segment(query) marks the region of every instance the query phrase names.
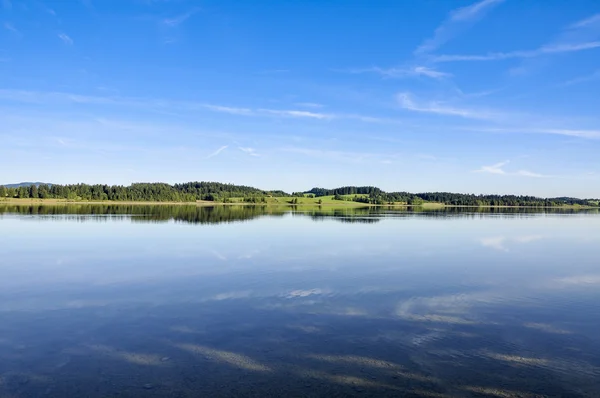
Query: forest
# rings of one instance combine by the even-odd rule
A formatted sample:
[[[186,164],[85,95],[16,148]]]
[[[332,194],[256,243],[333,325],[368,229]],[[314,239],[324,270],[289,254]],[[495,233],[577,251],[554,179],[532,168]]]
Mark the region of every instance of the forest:
[[[129,186],[111,185],[97,185],[77,184],[71,185],[45,184],[14,187],[8,188],[0,185],[0,197],[32,199],[60,199],[94,201],[141,201],[164,202],[191,202],[201,200],[219,202],[227,202],[234,198],[241,201],[253,203],[264,202],[267,196],[288,196],[285,192],[279,191],[268,192],[252,187],[212,182],[189,182],[185,183],[172,185],[164,183],[136,183]]]
[[[332,195],[334,200],[355,202],[380,205],[401,204],[416,206],[428,203],[436,203],[455,206],[517,206],[540,207],[571,206],[586,206],[599,207],[599,199],[582,199],[567,197],[543,198],[532,196],[504,195],[481,195],[441,192],[412,193],[406,192],[386,192],[374,186],[347,186],[333,189],[315,188],[290,194],[280,190],[268,191],[248,186],[210,182],[189,182],[173,185],[162,183],[135,183],[128,186],[75,184],[69,185],[47,184],[38,184],[6,187],[0,185],[0,198],[41,199],[63,199],[75,201],[132,201],[155,202],[184,202],[207,201],[218,203],[269,203],[269,198],[286,197],[300,197],[317,198],[316,204],[321,202],[318,198]]]

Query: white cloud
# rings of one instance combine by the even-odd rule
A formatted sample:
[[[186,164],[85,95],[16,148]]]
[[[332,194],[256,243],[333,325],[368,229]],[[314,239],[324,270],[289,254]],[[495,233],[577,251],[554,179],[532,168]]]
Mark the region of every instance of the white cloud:
[[[484,0],[466,7],[461,8],[454,11],[451,14],[450,20],[455,22],[459,21],[472,20],[480,17],[490,8],[504,1],[505,0]]]
[[[543,178],[547,177],[547,176],[537,173],[525,170],[520,170],[515,173],[515,174],[521,176],[536,178]]]
[[[294,110],[283,110],[263,109],[259,109],[260,112],[262,112],[275,115],[293,117],[309,118],[318,119],[329,119],[334,116],[326,114],[306,111]]]
[[[210,154],[206,157],[208,159],[217,156],[223,151],[228,148],[228,145],[223,145],[225,146],[222,146],[215,151]]]
[[[457,116],[470,119],[479,119],[488,120],[497,118],[501,115],[492,113],[488,111],[464,108],[458,108],[449,106],[439,102],[418,103],[414,101],[413,96],[409,93],[398,93],[397,98],[400,106],[404,109],[416,112],[437,114],[440,115]]]
[[[591,138],[596,139],[600,138],[600,130],[587,130],[565,129],[534,129],[533,132],[552,134],[564,135],[569,136],[583,138]]]
[[[502,162],[489,166],[482,166],[481,169],[475,170],[475,172],[489,173],[494,174],[498,174],[503,175],[507,174],[502,168],[510,162],[511,161],[507,160],[503,162]]]
[[[254,113],[251,109],[245,108],[239,108],[216,105],[208,104],[203,104],[202,106],[207,109],[217,112],[229,113],[230,114],[249,116],[254,114]]]
[[[255,149],[250,147],[238,147],[238,149],[245,153],[246,153],[251,156],[258,157],[261,155],[257,154]]]
[[[577,29],[586,28],[593,25],[600,24],[600,13],[592,16],[588,18],[582,20],[575,23],[570,26],[571,29]]]
[[[357,74],[360,73],[374,73],[386,78],[396,78],[417,77],[422,76],[434,79],[444,79],[452,76],[452,74],[440,71],[424,66],[416,66],[409,68],[388,68],[374,67],[362,69],[350,69],[349,72]]]
[[[591,139],[600,139],[600,130],[569,129],[565,128],[545,128],[526,126],[522,126],[520,127],[501,127],[495,128],[485,127],[473,128],[475,127],[460,128],[461,130],[470,131],[474,131],[496,133],[525,133],[562,135],[572,137]]]
[[[174,27],[178,26],[199,11],[199,8],[195,8],[185,13],[172,18],[167,18],[162,20],[162,24],[169,27]]]
[[[569,26],[561,32],[555,40],[536,49],[505,52],[493,52],[481,55],[444,55],[433,57],[433,61],[438,62],[471,61],[488,61],[521,58],[532,58],[547,55],[576,52],[595,49],[600,47],[600,41],[598,41],[598,27],[600,24],[600,13],[593,16],[575,23]]]
[[[66,34],[65,33],[62,33],[58,34],[58,36],[64,43],[68,45],[72,45],[73,44],[73,40]]]
[[[432,52],[456,36],[475,22],[483,17],[485,13],[495,6],[503,2],[505,0],[484,0],[469,6],[457,9],[452,11],[449,16],[435,31],[433,37],[427,40],[416,49],[415,54],[424,54]]]
[[[547,178],[551,176],[541,174],[533,172],[526,170],[521,170],[514,172],[508,172],[504,170],[504,166],[505,166],[511,162],[508,160],[492,165],[488,166],[483,166],[479,169],[473,172],[480,173],[486,173],[500,175],[510,175],[526,177],[537,178]]]
[[[598,70],[597,70],[591,74],[584,76],[578,77],[567,81],[559,85],[559,86],[564,87],[578,84],[600,79],[600,69]]]
[[[547,45],[534,50],[490,53],[482,55],[442,55],[434,57],[432,61],[439,62],[473,61],[488,61],[509,59],[516,58],[530,58],[537,57],[542,55],[575,52],[593,49],[600,47],[600,41],[594,41],[590,42],[569,44],[561,44]]]

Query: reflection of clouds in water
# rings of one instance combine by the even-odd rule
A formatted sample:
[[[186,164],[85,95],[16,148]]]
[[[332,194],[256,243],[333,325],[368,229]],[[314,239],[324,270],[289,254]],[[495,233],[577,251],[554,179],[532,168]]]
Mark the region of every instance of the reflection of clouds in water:
[[[317,288],[313,288],[315,289],[300,290],[296,290],[285,293],[282,296],[286,298],[300,298],[307,297],[315,295],[321,295],[329,293],[331,293],[330,291]]]
[[[581,275],[563,278],[556,279],[555,281],[558,286],[583,286],[600,285],[600,274],[592,274],[590,275]]]
[[[479,386],[464,386],[460,389],[480,395],[499,398],[541,398],[544,396],[537,394],[532,394],[520,391],[509,390]]]
[[[219,301],[233,299],[238,299],[249,298],[253,296],[253,292],[249,290],[245,291],[240,291],[221,293],[214,296],[208,299],[202,301]]]
[[[478,305],[493,303],[497,300],[497,295],[493,292],[483,292],[485,293],[462,294],[428,297],[413,297],[397,305],[394,315],[399,318],[412,321],[438,323],[460,325],[472,325],[484,323],[478,319],[474,307]]]
[[[223,350],[219,350],[204,346],[195,344],[176,344],[175,347],[193,354],[202,356],[205,360],[223,363],[237,368],[259,372],[272,372],[271,368],[256,361],[245,355]]]
[[[544,236],[540,235],[526,235],[524,236],[519,236],[510,238],[505,236],[501,236],[481,238],[479,241],[482,246],[490,248],[501,251],[508,251],[510,250],[506,247],[510,242],[514,242],[524,244],[544,239]]]
[[[557,334],[572,334],[572,332],[567,330],[561,329],[549,324],[545,323],[526,323],[522,326],[528,327],[526,328],[534,329],[550,333]]]
[[[491,352],[483,352],[482,356],[493,359],[511,363],[524,365],[539,366],[545,366],[550,362],[546,359],[530,357],[525,357],[516,355],[512,355],[502,354]]]
[[[243,254],[242,254],[237,257],[239,259],[251,259],[255,257],[257,255],[261,253],[261,250],[253,250],[247,253]]]
[[[544,236],[540,235],[529,235],[527,236],[522,236],[514,238],[515,241],[521,243],[528,243],[544,239]]]
[[[402,367],[392,362],[387,361],[368,357],[352,355],[330,355],[314,354],[310,354],[306,357],[313,359],[334,363],[345,363],[355,365],[370,367],[387,369],[390,368],[402,368]]]
[[[129,363],[146,366],[163,366],[165,362],[159,355],[135,352],[121,350],[111,347],[103,345],[91,345],[87,347],[97,353],[106,356],[123,360]]]
[[[395,315],[400,317],[413,316],[419,314],[436,312],[440,313],[456,315],[463,315],[469,312],[470,308],[476,303],[483,303],[491,301],[488,293],[466,294],[460,293],[460,294],[426,297],[413,297],[400,303],[396,308]]]
[[[218,259],[222,261],[227,261],[227,257],[224,255],[215,250],[212,250],[211,253]]]
[[[508,250],[504,245],[506,238],[504,237],[491,237],[489,238],[484,238],[480,239],[480,242],[483,246],[502,251],[508,251]]]
[[[484,357],[505,362],[512,365],[519,365],[543,368],[561,375],[570,375],[574,377],[583,376],[589,376],[600,377],[600,368],[591,364],[584,360],[557,357],[549,358],[526,357],[519,355],[513,355],[503,354],[485,351],[479,353]]]

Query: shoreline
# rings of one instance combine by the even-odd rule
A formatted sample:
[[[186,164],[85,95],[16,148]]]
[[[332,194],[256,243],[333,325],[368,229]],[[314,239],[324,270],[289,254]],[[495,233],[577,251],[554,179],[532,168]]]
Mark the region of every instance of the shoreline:
[[[488,208],[492,209],[502,208],[513,209],[517,208],[522,209],[600,209],[600,207],[575,205],[549,206],[518,206],[496,205],[447,205],[439,203],[426,203],[419,205],[397,204],[372,204],[348,201],[330,202],[320,204],[316,203],[301,203],[293,204],[285,202],[274,202],[260,203],[238,202],[226,203],[206,201],[184,202],[139,201],[102,201],[55,199],[31,199],[5,198],[0,200],[0,205],[4,204],[9,205],[124,205],[147,206],[166,206],[164,205],[179,206],[213,207],[220,206],[256,206],[279,207],[334,207],[343,208],[354,207],[352,208],[377,207],[410,208],[439,209],[446,208]]]

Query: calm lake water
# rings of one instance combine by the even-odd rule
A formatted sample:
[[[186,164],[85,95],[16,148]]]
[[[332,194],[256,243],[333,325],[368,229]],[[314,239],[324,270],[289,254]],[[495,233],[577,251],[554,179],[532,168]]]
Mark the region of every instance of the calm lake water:
[[[367,209],[306,212],[255,207],[123,206],[19,207],[0,205],[0,397],[339,397],[352,396],[465,397],[600,397],[600,215],[597,211],[545,212],[526,210],[485,211],[459,210],[420,212]]]

